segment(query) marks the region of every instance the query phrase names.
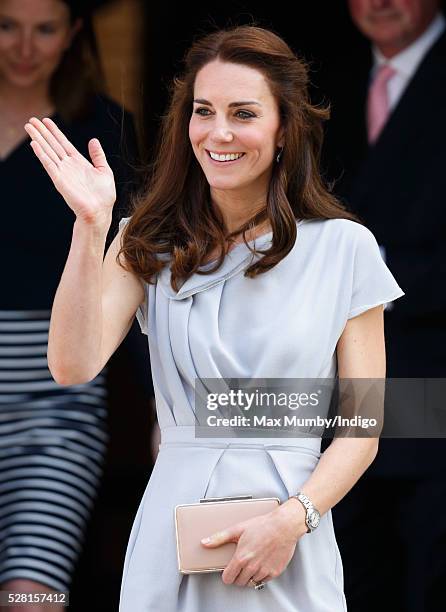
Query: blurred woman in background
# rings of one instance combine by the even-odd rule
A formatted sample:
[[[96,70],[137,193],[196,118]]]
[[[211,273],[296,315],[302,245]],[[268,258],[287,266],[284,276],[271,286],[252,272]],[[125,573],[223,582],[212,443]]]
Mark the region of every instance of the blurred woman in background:
[[[90,18],[78,3],[71,0],[0,0],[0,173],[2,188],[2,222],[0,230],[0,247],[3,264],[0,314],[0,586],[7,591],[67,591],[82,547],[83,537],[99,487],[107,445],[107,392],[105,386],[106,368],[88,384],[61,386],[53,380],[47,366],[48,329],[53,298],[69,251],[74,217],[41,169],[34,155],[23,127],[30,116],[49,116],[55,119],[82,151],[92,135],[101,137],[117,180],[120,217],[125,209],[125,193],[131,182],[130,167],[121,160],[135,151],[135,138],[130,116],[103,94],[103,77]],[[44,609],[33,603],[33,611]],[[123,152],[123,132],[127,138]]]

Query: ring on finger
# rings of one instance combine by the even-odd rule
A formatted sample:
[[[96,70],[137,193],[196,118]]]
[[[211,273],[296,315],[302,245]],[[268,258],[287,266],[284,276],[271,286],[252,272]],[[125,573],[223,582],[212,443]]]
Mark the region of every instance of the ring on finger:
[[[260,590],[264,588],[265,587],[265,583],[262,579],[262,581],[256,581],[252,578],[251,578],[248,583],[249,584],[254,587],[255,590]]]

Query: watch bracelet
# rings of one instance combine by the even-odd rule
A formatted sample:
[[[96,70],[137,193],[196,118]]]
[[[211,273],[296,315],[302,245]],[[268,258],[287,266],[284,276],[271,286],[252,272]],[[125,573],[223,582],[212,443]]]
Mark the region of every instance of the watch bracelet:
[[[300,492],[296,493],[298,494],[292,495],[291,494],[290,499],[292,498],[296,498],[304,507],[306,511],[305,517],[305,521],[307,528],[307,533],[309,533],[313,531],[308,524],[307,519],[308,515],[308,511],[313,509],[317,511],[313,504],[306,495]],[[301,499],[298,495],[302,495],[306,498],[305,499]]]

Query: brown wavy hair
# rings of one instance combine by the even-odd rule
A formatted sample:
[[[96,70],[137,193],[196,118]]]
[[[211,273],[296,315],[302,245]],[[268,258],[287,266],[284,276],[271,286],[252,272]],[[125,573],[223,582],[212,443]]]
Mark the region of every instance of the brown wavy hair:
[[[121,266],[149,283],[154,283],[154,276],[170,261],[172,288],[178,292],[178,281],[184,281],[194,273],[208,274],[218,269],[223,262],[229,244],[241,233],[247,245],[245,232],[268,219],[273,232],[271,248],[257,252],[263,254],[245,270],[245,276],[253,277],[272,268],[289,253],[295,242],[298,230],[295,220],[343,218],[358,221],[328,190],[318,170],[323,136],[323,121],[329,117],[329,109],[312,105],[308,93],[308,70],[306,65],[279,36],[269,30],[255,26],[245,25],[216,31],[196,41],[186,54],[184,73],[173,81],[170,104],[163,119],[154,160],[150,166],[146,187],[132,203],[129,213],[131,218],[122,233],[122,247],[116,259]],[[196,74],[206,65],[216,59],[255,68],[263,74],[277,103],[285,136],[283,151],[279,164],[274,160],[265,208],[250,219],[236,231],[228,234],[219,212],[211,205],[209,184],[193,152],[188,133],[188,128],[193,106],[193,93]],[[218,245],[220,249],[216,264],[205,271],[199,270],[208,255]],[[120,254],[126,259],[121,263]]]

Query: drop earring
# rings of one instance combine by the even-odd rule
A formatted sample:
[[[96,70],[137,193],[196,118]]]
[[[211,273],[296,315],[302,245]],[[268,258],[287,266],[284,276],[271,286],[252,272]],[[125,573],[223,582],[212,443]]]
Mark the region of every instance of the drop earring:
[[[279,163],[281,156],[283,152],[283,147],[282,147],[279,152],[276,158],[276,162]]]

